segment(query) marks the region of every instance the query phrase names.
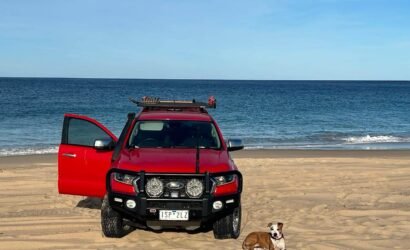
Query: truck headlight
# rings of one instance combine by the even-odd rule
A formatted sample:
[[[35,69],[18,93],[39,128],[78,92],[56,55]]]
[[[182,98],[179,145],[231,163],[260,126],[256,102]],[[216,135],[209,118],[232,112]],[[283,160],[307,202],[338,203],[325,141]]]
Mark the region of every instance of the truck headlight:
[[[158,178],[152,178],[148,180],[145,188],[147,193],[150,197],[158,197],[162,195],[164,189],[164,185],[162,181]]]
[[[137,177],[131,175],[118,173],[114,173],[114,180],[125,184],[132,185],[133,180]]]
[[[227,184],[234,181],[236,175],[232,174],[232,175],[219,176],[213,177],[213,179],[216,185],[218,186],[222,185]]]
[[[191,179],[187,182],[186,187],[186,191],[187,195],[191,198],[198,198],[202,195],[204,187],[202,181],[201,181],[197,179]]]

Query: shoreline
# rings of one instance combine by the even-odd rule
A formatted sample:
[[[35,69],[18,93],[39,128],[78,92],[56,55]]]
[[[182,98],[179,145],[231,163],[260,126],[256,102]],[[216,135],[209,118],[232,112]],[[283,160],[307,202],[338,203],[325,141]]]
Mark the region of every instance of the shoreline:
[[[410,157],[410,149],[399,149],[367,150],[359,149],[355,150],[337,149],[257,149],[255,150],[243,150],[231,153],[234,158],[325,158],[332,157],[339,158],[381,158]]]
[[[243,150],[231,152],[232,157],[235,159],[244,159],[249,158],[260,159],[283,158],[410,158],[410,149],[406,150],[338,150],[332,149],[328,150],[316,149],[255,149],[249,150]],[[12,163],[16,167],[23,167],[29,165],[41,163],[57,163],[57,153],[47,153],[43,154],[20,155],[2,156],[0,158],[0,167],[4,167]]]

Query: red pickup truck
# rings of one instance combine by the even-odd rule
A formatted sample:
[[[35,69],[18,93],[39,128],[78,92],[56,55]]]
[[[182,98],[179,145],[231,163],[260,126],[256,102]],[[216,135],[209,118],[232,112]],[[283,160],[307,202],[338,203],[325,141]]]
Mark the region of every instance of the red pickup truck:
[[[58,183],[59,193],[103,198],[101,210],[101,224],[104,235],[108,237],[122,237],[132,228],[146,227],[156,230],[175,228],[191,230],[212,226],[215,239],[236,238],[240,235],[242,176],[228,152],[243,148],[242,140],[234,139],[225,141],[217,124],[206,109],[216,107],[216,99],[210,96],[208,102],[184,101],[164,101],[157,98],[144,97],[139,101],[131,100],[143,109],[137,114],[131,112],[119,138],[97,121],[88,117],[74,114],[65,114],[61,142],[58,155]]]

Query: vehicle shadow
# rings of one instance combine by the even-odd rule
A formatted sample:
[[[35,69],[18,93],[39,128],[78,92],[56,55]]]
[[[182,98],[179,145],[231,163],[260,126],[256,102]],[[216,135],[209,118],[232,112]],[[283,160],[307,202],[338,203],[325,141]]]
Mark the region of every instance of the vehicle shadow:
[[[102,203],[102,199],[93,197],[87,197],[84,199],[79,201],[76,207],[92,209],[101,209]]]
[[[211,231],[212,231],[212,226],[201,227],[197,229],[193,230],[186,230],[181,228],[175,229],[169,228],[158,230],[154,230],[144,226],[135,226],[134,224],[136,230],[141,230],[154,233],[156,234],[160,234],[170,232],[183,233],[190,234],[194,234],[207,233]]]

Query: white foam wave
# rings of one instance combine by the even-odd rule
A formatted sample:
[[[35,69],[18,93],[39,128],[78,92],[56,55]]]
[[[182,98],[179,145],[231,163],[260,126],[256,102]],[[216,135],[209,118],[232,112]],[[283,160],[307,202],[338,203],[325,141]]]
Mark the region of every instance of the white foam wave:
[[[0,148],[0,157],[3,156],[8,156],[27,155],[35,155],[42,154],[57,153],[58,151],[58,146],[49,146],[51,147],[35,148]]]
[[[252,150],[265,149],[269,148],[270,147],[262,146],[245,146],[244,149],[248,150]]]
[[[353,136],[345,138],[342,139],[347,143],[352,144],[356,144],[375,143],[390,143],[405,142],[407,141],[403,138],[398,137],[394,136],[382,135],[375,136],[368,135],[364,136]]]

